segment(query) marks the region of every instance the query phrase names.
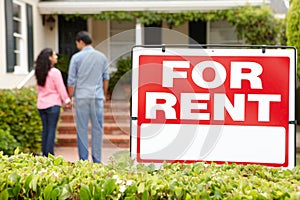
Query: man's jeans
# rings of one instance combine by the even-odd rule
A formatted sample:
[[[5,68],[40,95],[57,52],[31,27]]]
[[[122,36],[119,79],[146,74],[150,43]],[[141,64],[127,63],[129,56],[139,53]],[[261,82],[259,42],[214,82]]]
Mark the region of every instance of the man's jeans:
[[[88,148],[89,143],[88,138],[88,125],[89,119],[91,119],[92,131],[92,158],[94,163],[101,163],[102,144],[103,124],[103,99],[90,99],[76,98],[75,101],[76,116],[77,140],[78,149],[79,155],[79,159],[84,160],[88,160],[89,153]]]
[[[49,153],[53,155],[54,155],[55,136],[56,132],[57,124],[59,118],[60,112],[60,106],[54,106],[44,109],[39,109],[39,113],[42,121],[42,127],[43,125],[42,132],[42,152],[43,156],[48,156]]]

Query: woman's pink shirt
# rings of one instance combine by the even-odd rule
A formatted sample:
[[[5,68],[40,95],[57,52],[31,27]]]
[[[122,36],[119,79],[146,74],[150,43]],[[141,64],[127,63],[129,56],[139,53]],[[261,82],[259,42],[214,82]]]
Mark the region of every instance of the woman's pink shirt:
[[[38,93],[37,108],[40,109],[45,109],[52,106],[56,105],[61,106],[63,101],[66,104],[70,102],[70,99],[67,93],[65,85],[64,85],[61,73],[57,68],[52,67],[48,72],[47,78],[44,86],[38,86]]]

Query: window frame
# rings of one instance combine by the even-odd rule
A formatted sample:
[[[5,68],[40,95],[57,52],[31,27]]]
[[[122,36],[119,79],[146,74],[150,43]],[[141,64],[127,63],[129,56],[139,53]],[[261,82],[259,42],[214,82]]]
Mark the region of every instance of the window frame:
[[[14,53],[14,73],[17,74],[27,74],[28,72],[28,62],[27,57],[28,59],[27,32],[27,25],[26,7],[26,3],[22,1],[18,0],[14,0],[12,1],[13,5],[12,4],[13,8],[15,5],[20,6],[20,18],[15,17],[13,13],[13,39],[15,42],[13,51]],[[20,33],[15,32],[15,21],[18,21],[20,24],[20,29],[21,27]],[[19,49],[16,48],[19,47]]]

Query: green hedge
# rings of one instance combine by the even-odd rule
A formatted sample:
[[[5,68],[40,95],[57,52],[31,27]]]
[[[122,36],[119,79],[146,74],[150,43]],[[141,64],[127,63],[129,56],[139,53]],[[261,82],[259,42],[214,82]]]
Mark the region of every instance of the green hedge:
[[[0,128],[0,151],[3,151],[3,153],[8,155],[12,155],[15,149],[21,145],[16,141],[16,139],[8,132],[10,131],[1,130]]]
[[[0,153],[0,200],[15,199],[78,199],[82,200],[95,199],[128,199],[141,199],[145,200],[152,199],[231,199],[300,199],[300,168],[296,167],[292,170],[283,170],[279,168],[269,168],[258,165],[247,165],[225,164],[221,165],[200,163],[188,164],[164,164],[162,168],[157,171],[153,166],[133,165],[131,159],[125,159],[113,160],[109,165],[94,164],[87,161],[78,161],[74,163],[70,163],[66,161],[61,157],[49,156],[51,157],[32,156],[28,154],[16,154],[10,157],[4,156]]]
[[[122,81],[122,84],[131,84],[131,75],[130,70],[132,69],[131,62],[131,58],[122,58],[118,60],[116,65],[117,69],[117,70],[110,75],[109,85],[108,89],[109,93],[112,93],[114,89],[114,88],[118,82],[118,81]]]
[[[0,141],[0,150],[1,150],[8,154],[11,154],[13,149],[16,147],[25,152],[40,153],[41,149],[41,133],[42,127],[41,122],[36,105],[37,93],[36,88],[25,88],[18,90],[19,89],[7,90],[0,90],[0,138],[7,141]],[[6,147],[8,143],[11,147]]]

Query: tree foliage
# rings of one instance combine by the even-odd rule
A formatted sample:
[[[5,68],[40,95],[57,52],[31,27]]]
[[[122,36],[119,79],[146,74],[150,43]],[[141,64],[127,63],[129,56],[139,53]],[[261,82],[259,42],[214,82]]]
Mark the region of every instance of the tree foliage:
[[[69,20],[78,17],[85,19],[89,19],[90,18],[98,20],[132,21],[136,19],[136,22],[144,24],[144,25],[159,24],[163,21],[165,21],[169,28],[176,27],[190,21],[218,21],[225,20],[235,27],[239,38],[244,40],[246,44],[261,45],[287,45],[280,43],[285,41],[284,38],[285,36],[281,34],[282,30],[285,30],[282,21],[275,18],[274,14],[268,6],[261,6],[255,7],[248,5],[235,9],[225,10],[217,10],[209,12],[191,11],[185,11],[174,13],[169,12],[139,11],[132,12],[120,11],[113,11],[102,12],[98,14],[85,14],[65,15],[65,19]]]
[[[293,0],[291,4],[291,6],[289,10],[286,19],[287,17],[287,25],[286,30],[287,40],[287,44],[291,46],[295,46],[297,50],[298,49],[300,48],[300,11],[300,0]],[[298,66],[297,71],[298,77],[300,77],[300,70]],[[300,55],[298,50],[298,64],[300,60]]]
[[[280,41],[278,37],[281,23],[280,25],[279,21],[274,17],[274,15],[271,10],[267,7],[260,7],[258,10],[257,8],[248,6],[249,7],[242,7],[238,9],[227,13],[227,19],[230,23],[236,27],[236,30],[239,36],[245,39],[246,44],[265,45],[277,45]]]

